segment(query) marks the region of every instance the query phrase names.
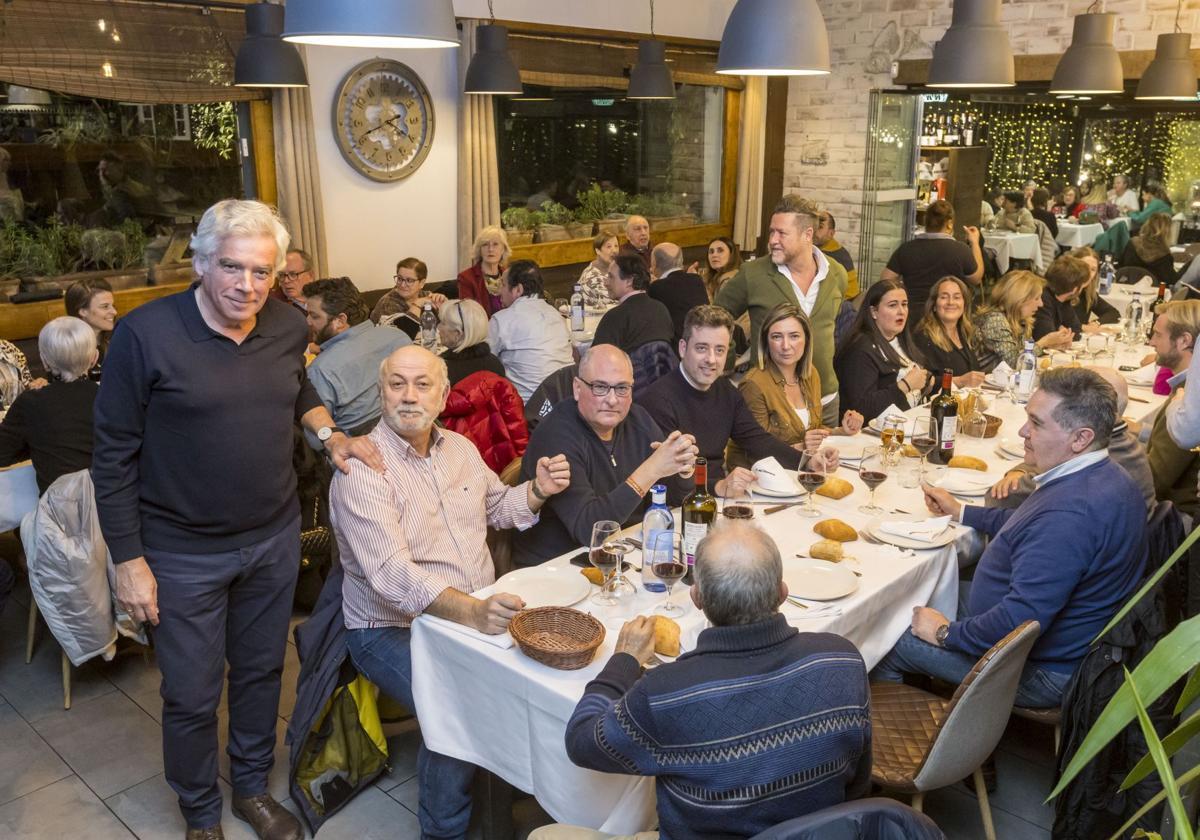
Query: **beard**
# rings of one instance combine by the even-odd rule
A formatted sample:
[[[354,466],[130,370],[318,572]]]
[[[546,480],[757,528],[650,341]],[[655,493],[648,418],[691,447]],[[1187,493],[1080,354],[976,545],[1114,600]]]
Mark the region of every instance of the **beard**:
[[[382,415],[384,422],[394,431],[398,434],[405,437],[422,433],[428,430],[433,424],[436,418],[433,414],[419,406],[401,404],[391,409],[385,409]]]

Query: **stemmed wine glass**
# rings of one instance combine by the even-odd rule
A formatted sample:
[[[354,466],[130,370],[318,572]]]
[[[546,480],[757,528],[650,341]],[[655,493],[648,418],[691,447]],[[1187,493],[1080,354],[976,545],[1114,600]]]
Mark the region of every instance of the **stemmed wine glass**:
[[[913,431],[911,439],[911,443],[921,456],[918,481],[923,484],[927,457],[936,446],[936,435],[933,417],[923,415],[915,418],[913,422]]]
[[[801,464],[797,476],[798,481],[808,494],[806,504],[798,511],[802,515],[808,517],[817,517],[822,514],[815,504],[814,496],[816,491],[825,484],[829,460],[825,451],[816,449],[805,449],[802,455]]]
[[[601,606],[617,606],[620,602],[613,585],[617,573],[621,567],[624,555],[630,550],[628,544],[617,542],[617,535],[621,529],[620,523],[610,520],[600,520],[593,525],[589,556],[590,563],[603,574],[604,580],[600,590],[592,596],[591,602]]]
[[[1091,356],[1092,364],[1095,365],[1097,357],[1107,348],[1108,344],[1107,338],[1102,333],[1094,333],[1087,336],[1085,340],[1085,346]]]
[[[875,495],[877,488],[888,478],[889,462],[885,450],[879,446],[865,447],[859,466],[859,477],[871,492],[869,504],[860,506],[859,511],[865,513],[876,515],[882,514],[886,511],[875,503]]]
[[[666,594],[664,599],[655,609],[667,615],[677,616],[684,613],[684,608],[670,602],[673,586],[686,575],[687,567],[683,559],[676,551],[674,531],[657,532],[653,538],[653,545],[643,547],[643,563],[649,562],[651,569],[666,587]]]

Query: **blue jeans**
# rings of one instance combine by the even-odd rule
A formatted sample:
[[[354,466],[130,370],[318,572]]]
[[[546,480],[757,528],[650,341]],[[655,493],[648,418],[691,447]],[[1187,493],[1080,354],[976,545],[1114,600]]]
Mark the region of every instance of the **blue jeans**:
[[[978,657],[930,644],[916,637],[910,629],[906,631],[894,647],[872,671],[870,677],[872,681],[901,682],[904,673],[925,674],[953,684],[959,683],[976,664]],[[1018,706],[1033,708],[1058,707],[1072,675],[1052,670],[1027,662],[1022,672],[1015,701]]]
[[[476,768],[473,764],[427,750],[422,740],[418,751],[419,821],[423,838],[461,838],[466,835],[471,813],[471,788]],[[349,630],[347,636],[349,653],[356,668],[382,691],[415,712],[416,708],[412,691],[411,632],[409,628],[382,627]]]

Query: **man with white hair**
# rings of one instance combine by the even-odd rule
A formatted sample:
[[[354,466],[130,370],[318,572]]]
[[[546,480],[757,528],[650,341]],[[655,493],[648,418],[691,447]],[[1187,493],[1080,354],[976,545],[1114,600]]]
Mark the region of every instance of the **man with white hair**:
[[[381,421],[368,437],[379,448],[386,470],[383,474],[359,469],[334,477],[330,492],[331,514],[344,571],[343,608],[349,653],[357,669],[385,693],[415,711],[410,650],[411,624],[418,615],[431,614],[491,635],[504,633],[510,620],[525,605],[517,595],[500,592],[482,600],[469,594],[494,583],[494,565],[486,543],[486,526],[526,529],[536,522],[541,505],[570,484],[570,467],[564,455],[537,458],[531,479],[515,487],[506,487],[484,462],[474,444],[464,436],[435,426],[450,390],[446,364],[424,348],[409,345],[393,352],[380,366]],[[418,757],[419,819],[423,838],[461,838],[469,824],[474,764],[428,751],[422,743]]]
[[[641,258],[648,272],[651,267],[651,231],[649,222],[645,217],[638,215],[631,215],[628,219],[626,225],[627,242],[620,247],[619,256],[631,256]]]
[[[207,209],[191,242],[197,281],[188,290],[144,304],[119,321],[106,358],[109,364],[95,407],[95,447],[92,472],[101,527],[116,566],[116,600],[135,620],[152,623],[162,681],[165,778],[178,795],[190,840],[221,840],[222,795],[218,786],[217,712],[228,662],[229,753],[234,815],[250,823],[260,839],[287,840],[304,836],[297,819],[266,793],[279,710],[280,680],[300,556],[300,516],[292,458],[292,427],[298,421],[322,441],[335,466],[348,471],[351,456],[379,469],[383,462],[367,438],[352,439],[338,429],[303,371],[308,328],[297,310],[269,296],[273,280],[284,265],[290,236],[272,209],[256,201],[225,200]]]
[[[1122,173],[1117,173],[1112,176],[1113,189],[1107,195],[1109,202],[1116,206],[1122,215],[1140,210],[1140,205],[1138,192],[1132,188],[1128,176]]]

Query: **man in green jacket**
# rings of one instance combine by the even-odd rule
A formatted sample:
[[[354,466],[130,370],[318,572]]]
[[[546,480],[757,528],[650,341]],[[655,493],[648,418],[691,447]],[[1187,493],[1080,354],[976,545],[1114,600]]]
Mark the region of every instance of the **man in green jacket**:
[[[769,258],[747,262],[719,291],[714,303],[727,309],[736,318],[748,311],[751,319],[750,343],[757,362],[759,333],[768,313],[782,302],[798,305],[809,317],[813,338],[813,363],[819,375],[822,389],[822,424],[831,428],[838,426],[838,380],[833,366],[835,321],[845,298],[848,279],[844,268],[827,257],[813,242],[820,211],[816,204],[798,195],[784,195],[773,211],[769,234]]]

